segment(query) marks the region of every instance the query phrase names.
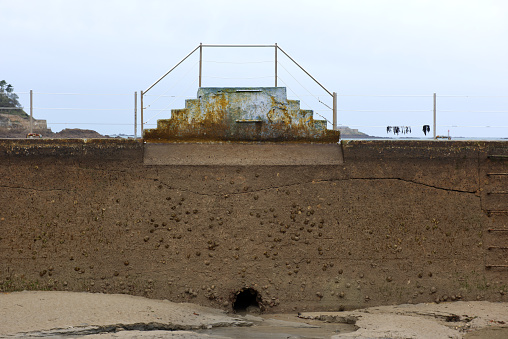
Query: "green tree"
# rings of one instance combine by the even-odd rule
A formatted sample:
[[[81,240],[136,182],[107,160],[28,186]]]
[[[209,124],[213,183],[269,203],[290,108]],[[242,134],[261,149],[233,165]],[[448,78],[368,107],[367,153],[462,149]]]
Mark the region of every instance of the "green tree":
[[[22,109],[21,105],[18,100],[19,99],[18,95],[14,91],[13,85],[7,83],[5,80],[0,80],[0,114],[7,114],[18,115],[24,117],[28,117],[28,114]]]

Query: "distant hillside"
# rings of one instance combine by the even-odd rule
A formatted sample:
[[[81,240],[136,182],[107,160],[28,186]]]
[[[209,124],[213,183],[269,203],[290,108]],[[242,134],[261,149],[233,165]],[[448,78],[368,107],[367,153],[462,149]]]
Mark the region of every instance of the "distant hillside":
[[[352,129],[346,126],[337,127],[341,134],[341,139],[356,138],[368,138],[372,136],[369,136],[369,135],[359,131],[358,129]]]
[[[0,80],[0,138],[25,138],[30,131],[30,117],[23,109],[18,100],[19,98],[15,92],[13,86],[4,80]],[[47,138],[103,138],[106,137],[93,130],[73,129],[65,129],[57,133],[52,132],[47,126],[46,120],[33,119],[32,128],[33,133],[37,133]]]

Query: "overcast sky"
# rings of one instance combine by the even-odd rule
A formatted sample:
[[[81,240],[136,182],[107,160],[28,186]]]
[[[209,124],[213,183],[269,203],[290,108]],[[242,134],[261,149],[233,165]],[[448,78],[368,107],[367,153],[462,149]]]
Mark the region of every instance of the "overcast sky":
[[[3,31],[0,58],[0,78],[12,84],[17,92],[23,93],[32,89],[36,93],[83,93],[128,94],[124,96],[92,96],[88,97],[36,94],[34,106],[42,108],[61,107],[89,108],[116,107],[131,111],[102,111],[102,117],[117,114],[116,119],[131,123],[134,91],[144,90],[202,42],[206,44],[278,44],[327,88],[339,94],[339,122],[381,135],[386,134],[379,126],[432,124],[432,92],[438,94],[438,124],[448,125],[437,130],[440,135],[450,130],[453,135],[508,137],[508,96],[508,76],[508,1],[500,0],[323,0],[257,1],[229,0],[199,1],[123,0],[119,1],[97,0],[0,0],[0,22]],[[204,49],[204,86],[273,86],[273,49],[222,52]],[[330,97],[280,55],[279,86],[289,85],[288,93],[307,103],[330,120],[327,106],[320,105],[316,98],[331,106]],[[161,83],[152,93],[175,95],[183,86],[191,96],[197,89],[197,53],[178,69],[183,73]],[[70,120],[70,115],[86,120],[94,112],[76,110],[67,112],[40,109],[35,115],[52,121]],[[427,97],[350,97],[349,94],[372,95],[423,95]],[[168,98],[161,98],[160,108],[182,108],[183,103],[171,106]],[[491,128],[455,128],[450,126],[491,126]],[[27,95],[19,94],[26,107]],[[471,97],[447,97],[443,95],[467,95]],[[240,79],[218,79],[233,75]],[[162,112],[158,117],[166,117],[169,112]],[[424,135],[414,132],[415,138]],[[460,110],[465,112],[439,112]],[[210,61],[231,62],[224,64]]]

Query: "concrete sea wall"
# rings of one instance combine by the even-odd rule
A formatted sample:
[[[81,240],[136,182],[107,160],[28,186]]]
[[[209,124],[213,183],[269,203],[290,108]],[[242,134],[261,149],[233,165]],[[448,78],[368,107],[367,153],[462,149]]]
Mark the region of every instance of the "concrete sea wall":
[[[239,291],[251,288],[265,312],[337,310],[394,303],[469,300],[507,301],[508,286],[507,254],[503,247],[508,246],[507,222],[508,144],[504,142],[366,141],[342,141],[343,164],[267,165],[252,163],[245,165],[146,165],[143,160],[145,143],[129,140],[0,140],[0,292],[29,289],[123,293],[231,309]]]

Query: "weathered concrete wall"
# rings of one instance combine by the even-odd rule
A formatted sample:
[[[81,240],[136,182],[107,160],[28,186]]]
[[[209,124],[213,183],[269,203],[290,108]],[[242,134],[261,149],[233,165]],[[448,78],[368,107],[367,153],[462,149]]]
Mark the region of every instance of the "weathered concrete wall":
[[[197,166],[143,165],[143,143],[123,140],[1,140],[0,148],[0,290],[49,289],[133,294],[176,301],[189,301],[216,307],[230,308],[235,292],[247,287],[257,290],[267,311],[334,310],[393,303],[461,299],[506,300],[508,271],[501,267],[485,268],[489,263],[506,264],[506,252],[487,249],[508,239],[505,232],[497,232],[495,238],[486,230],[506,228],[506,194],[506,176],[491,174],[508,172],[507,162],[487,157],[493,154],[508,154],[507,143],[375,141],[377,142],[343,142],[344,163],[340,165],[273,166],[267,165],[231,166],[209,165]]]

